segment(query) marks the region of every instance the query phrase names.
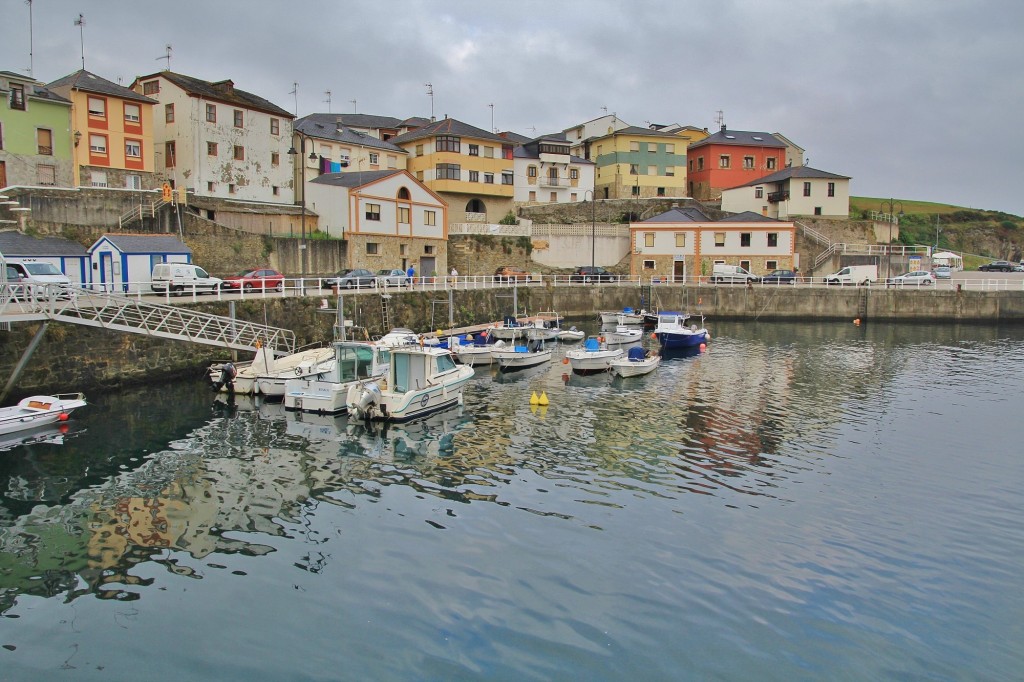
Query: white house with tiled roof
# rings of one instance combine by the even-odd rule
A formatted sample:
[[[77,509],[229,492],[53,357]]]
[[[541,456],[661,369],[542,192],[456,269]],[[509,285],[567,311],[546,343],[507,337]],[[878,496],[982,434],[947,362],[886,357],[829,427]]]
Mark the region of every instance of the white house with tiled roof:
[[[135,78],[132,89],[156,101],[154,128],[158,170],[164,172],[171,185],[188,187],[197,198],[210,197],[239,201],[289,205],[294,203],[292,164],[288,152],[292,144],[292,114],[271,102],[251,93],[236,88],[231,80],[212,82],[168,71]]]
[[[753,212],[769,218],[785,220],[797,216],[817,216],[835,218],[849,218],[849,177],[804,166],[794,166],[760,178],[735,188],[721,190],[721,209],[730,213]]]
[[[561,133],[539,137],[516,146],[514,150],[514,197],[517,205],[529,205],[579,202],[593,198],[595,163],[570,154],[570,144]]]

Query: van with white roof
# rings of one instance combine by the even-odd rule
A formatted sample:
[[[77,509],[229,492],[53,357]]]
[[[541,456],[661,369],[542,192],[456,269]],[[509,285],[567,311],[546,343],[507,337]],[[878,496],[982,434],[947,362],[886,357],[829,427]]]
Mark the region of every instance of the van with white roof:
[[[202,268],[194,264],[182,263],[161,263],[154,266],[151,276],[150,287],[154,293],[177,295],[196,293],[214,293],[222,288],[223,282],[220,278],[213,277]]]

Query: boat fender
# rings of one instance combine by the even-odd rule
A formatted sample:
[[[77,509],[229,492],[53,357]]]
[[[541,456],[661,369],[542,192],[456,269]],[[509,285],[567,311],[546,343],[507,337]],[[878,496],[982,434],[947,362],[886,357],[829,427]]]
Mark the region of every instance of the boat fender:
[[[58,416],[58,420],[63,422],[68,420],[70,416],[68,413],[61,412]]]

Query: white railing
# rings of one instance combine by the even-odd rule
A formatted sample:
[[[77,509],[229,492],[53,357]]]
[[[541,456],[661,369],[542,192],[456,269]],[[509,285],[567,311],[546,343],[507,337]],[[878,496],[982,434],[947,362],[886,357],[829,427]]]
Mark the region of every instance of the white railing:
[[[524,236],[528,237],[532,235],[529,225],[509,225],[493,223],[478,222],[466,222],[464,223],[449,223],[448,235],[486,235],[509,236],[517,237]]]

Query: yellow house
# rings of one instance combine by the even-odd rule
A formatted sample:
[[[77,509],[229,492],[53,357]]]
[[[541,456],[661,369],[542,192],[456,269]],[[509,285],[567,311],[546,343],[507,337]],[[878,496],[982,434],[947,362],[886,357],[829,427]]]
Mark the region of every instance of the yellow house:
[[[153,124],[153,107],[156,101],[82,69],[48,84],[48,88],[72,102],[73,175],[75,186],[112,187],[134,189],[154,189],[162,184],[154,173]]]
[[[692,130],[668,131],[629,126],[598,137],[590,141],[591,159],[596,162],[595,193],[599,198],[614,199],[648,197],[686,197],[686,146],[691,142]]]
[[[453,222],[497,223],[512,210],[514,191],[513,143],[509,140],[451,118],[445,118],[390,139],[390,142],[406,150],[409,154],[407,168],[414,177],[442,198],[449,205],[449,219]]]

